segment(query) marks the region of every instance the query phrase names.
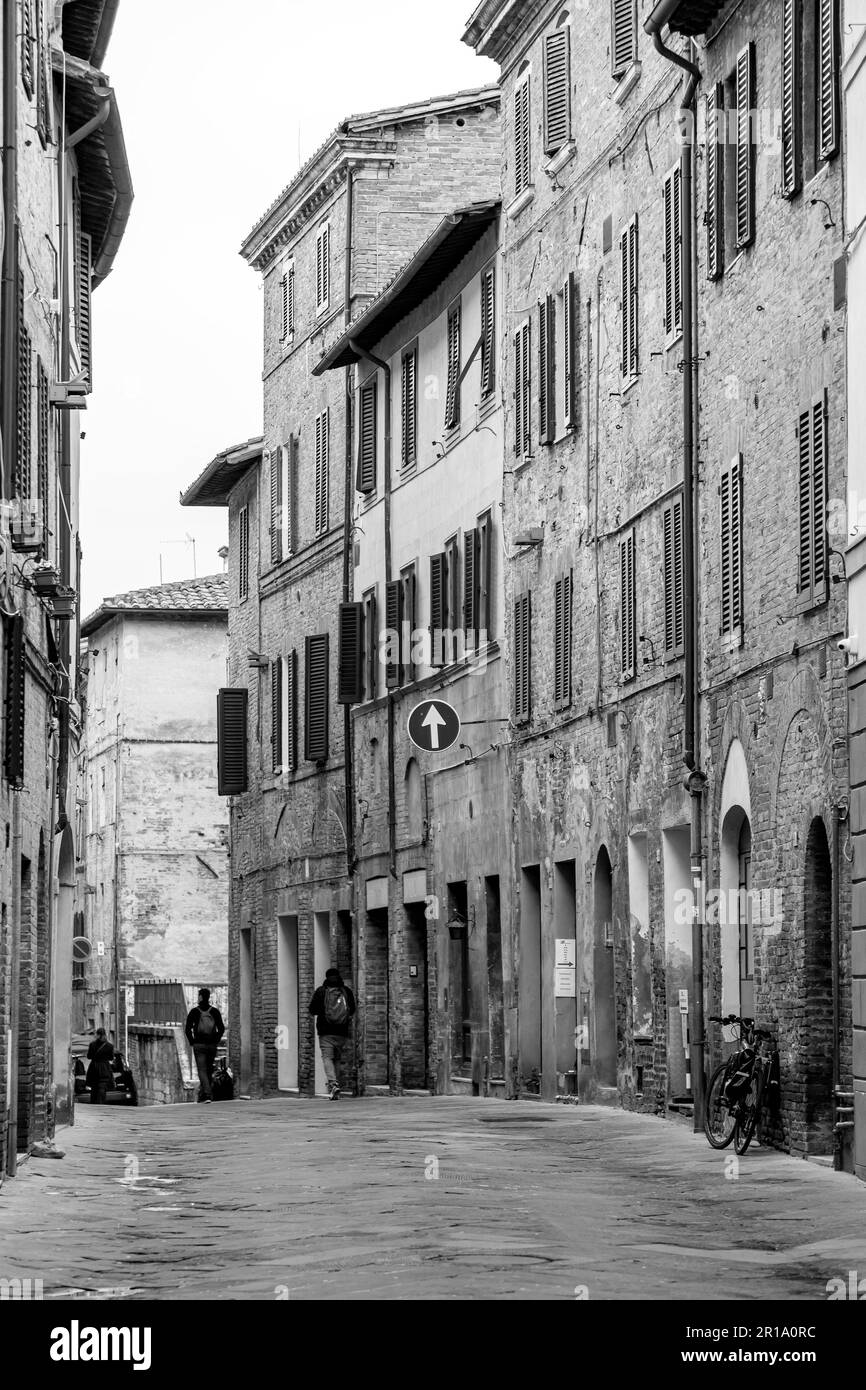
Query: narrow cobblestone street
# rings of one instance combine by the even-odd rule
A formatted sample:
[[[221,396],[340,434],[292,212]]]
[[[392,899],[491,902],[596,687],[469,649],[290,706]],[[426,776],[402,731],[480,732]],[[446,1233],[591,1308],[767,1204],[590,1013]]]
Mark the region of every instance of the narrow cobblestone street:
[[[827,1280],[866,1270],[866,1195],[855,1179],[761,1148],[747,1154],[732,1177],[733,1154],[713,1152],[687,1125],[602,1108],[471,1100],[402,1098],[316,1102],[288,1100],[134,1109],[79,1109],[74,1128],[58,1135],[64,1160],[30,1158],[0,1192],[0,1277],[43,1279],[45,1299],[576,1299],[825,1300]]]

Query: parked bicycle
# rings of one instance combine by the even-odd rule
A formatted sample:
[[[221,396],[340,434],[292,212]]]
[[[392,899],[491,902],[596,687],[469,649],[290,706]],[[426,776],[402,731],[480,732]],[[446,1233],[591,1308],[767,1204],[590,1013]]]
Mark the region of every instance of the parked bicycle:
[[[745,1154],[752,1140],[763,1108],[777,1080],[778,1056],[771,1033],[756,1027],[754,1019],[731,1014],[725,1017],[711,1016],[709,1021],[739,1029],[736,1038],[741,1046],[713,1072],[707,1091],[704,1126],[707,1138],[712,1147],[722,1150],[733,1141],[737,1155]]]

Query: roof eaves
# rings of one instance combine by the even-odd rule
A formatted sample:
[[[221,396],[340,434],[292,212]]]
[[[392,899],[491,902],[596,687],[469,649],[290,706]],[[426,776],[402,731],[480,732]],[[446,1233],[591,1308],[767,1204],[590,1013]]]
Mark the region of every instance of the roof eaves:
[[[180,496],[180,505],[185,506],[226,506],[228,494],[244,475],[262,459],[264,439],[260,436],[223,451],[208,463],[202,472]],[[221,479],[224,485],[218,488]]]

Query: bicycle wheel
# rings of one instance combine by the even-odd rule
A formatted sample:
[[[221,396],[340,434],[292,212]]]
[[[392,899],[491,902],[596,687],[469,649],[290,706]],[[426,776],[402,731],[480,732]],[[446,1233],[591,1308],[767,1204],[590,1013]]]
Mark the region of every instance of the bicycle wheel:
[[[711,1146],[717,1150],[728,1146],[734,1137],[736,1126],[736,1116],[728,1104],[724,1094],[725,1085],[729,1070],[730,1062],[724,1062],[717,1067],[711,1078],[707,1093],[704,1122],[705,1134]]]
[[[735,1152],[739,1155],[745,1154],[753,1138],[762,1109],[765,1080],[765,1072],[762,1066],[756,1066],[753,1071],[747,1093],[737,1108],[737,1119],[734,1138]]]

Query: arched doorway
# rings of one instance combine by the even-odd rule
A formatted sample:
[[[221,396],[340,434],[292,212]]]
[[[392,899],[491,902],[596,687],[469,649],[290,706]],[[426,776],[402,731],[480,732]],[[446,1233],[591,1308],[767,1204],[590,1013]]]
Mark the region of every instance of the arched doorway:
[[[736,805],[727,812],[722,823],[720,864],[720,900],[717,907],[722,977],[722,1014],[734,1013],[747,1017],[755,1017],[754,950],[754,918],[752,898],[752,833],[749,817],[742,805]]]
[[[614,945],[612,899],[612,869],[607,849],[602,846],[597,857],[594,886],[594,939],[593,962],[594,997],[594,1046],[596,1079],[600,1086],[617,1086],[617,1054]]]
[[[53,1067],[54,1117],[57,1124],[69,1123],[72,1109],[70,1070],[70,1055],[72,1000],[72,948],[75,892],[75,852],[72,828],[68,824],[55,841],[55,857],[57,865],[57,878],[55,889],[54,937],[51,955],[53,1037]]]
[[[834,1048],[837,1044],[833,1034],[832,924],[832,867],[826,830],[822,818],[816,817],[810,825],[806,844],[803,909],[804,937],[804,974],[802,996],[805,1003],[805,1027],[798,1040],[801,1056],[799,1069],[804,1078],[806,1098],[806,1154],[831,1154],[833,1149],[834,1100],[833,1095]]]

